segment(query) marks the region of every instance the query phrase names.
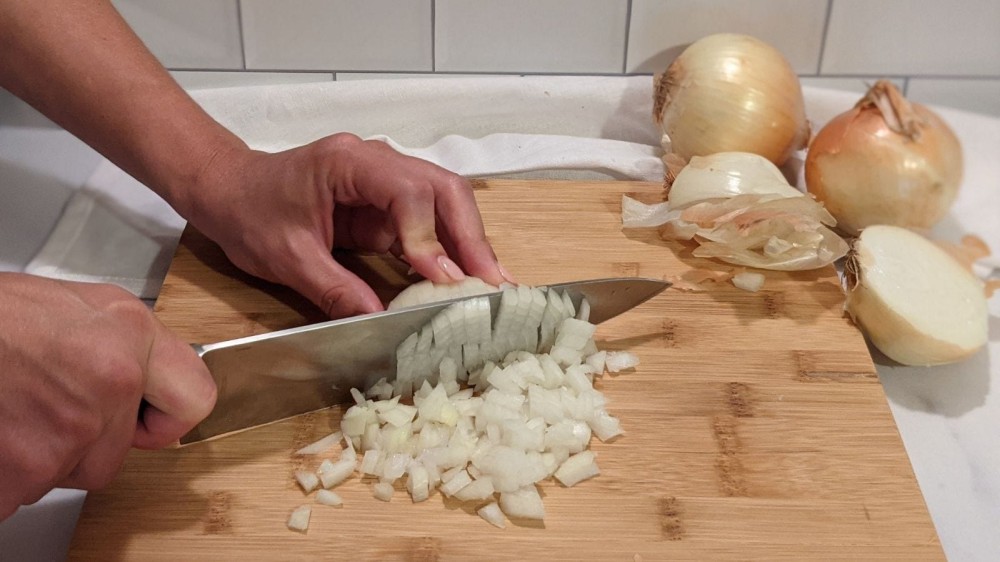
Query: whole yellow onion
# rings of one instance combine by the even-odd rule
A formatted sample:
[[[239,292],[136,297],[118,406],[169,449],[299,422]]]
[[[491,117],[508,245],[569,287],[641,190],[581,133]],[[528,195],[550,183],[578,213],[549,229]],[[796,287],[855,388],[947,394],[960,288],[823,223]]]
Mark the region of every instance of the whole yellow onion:
[[[653,116],[664,134],[662,142],[668,167],[672,155],[686,161],[693,156],[705,156],[720,152],[748,152],[760,155],[780,166],[796,151],[806,147],[810,135],[801,88],[797,75],[780,52],[766,43],[750,36],[735,34],[715,34],[703,38],[688,46],[656,81]]]
[[[960,143],[946,123],[925,106],[909,103],[890,81],[878,81],[852,109],[834,118],[817,134],[808,151],[805,167],[807,190],[824,203],[843,231],[853,234],[870,225],[891,225],[909,228],[928,229],[942,219],[955,199],[962,177],[963,163]]]

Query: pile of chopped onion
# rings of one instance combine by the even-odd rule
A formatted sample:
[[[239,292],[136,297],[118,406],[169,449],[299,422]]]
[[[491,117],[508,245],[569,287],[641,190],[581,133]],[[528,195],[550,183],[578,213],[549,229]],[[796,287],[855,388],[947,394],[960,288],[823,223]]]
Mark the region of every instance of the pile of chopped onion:
[[[414,503],[426,500],[436,491],[453,500],[469,504],[486,521],[503,529],[506,518],[543,519],[546,513],[537,485],[552,478],[568,488],[600,474],[595,454],[588,449],[592,435],[605,442],[623,434],[619,420],[607,413],[605,396],[593,387],[593,378],[635,367],[639,359],[630,352],[599,351],[593,339],[596,326],[588,322],[590,305],[583,299],[578,309],[567,293],[522,286],[503,289],[495,319],[487,296],[452,304],[397,348],[397,373],[393,383],[383,378],[364,392],[351,389],[356,403],[342,416],[341,431],[299,451],[325,451],[331,440],[343,438],[347,443],[338,461],[324,460],[317,473],[300,471],[294,475],[305,493],[335,487],[357,472],[372,485],[372,495],[387,502],[403,488]],[[319,503],[342,505],[326,496]]]
[[[662,238],[670,240],[695,240],[700,246],[693,251],[694,256],[713,258],[732,264],[775,270],[805,270],[823,267],[846,255],[849,245],[829,228],[837,223],[823,205],[789,185],[780,172],[771,162],[755,154],[729,152],[694,158],[682,169],[670,187],[667,202],[648,205],[623,195],[623,228],[658,227]]]

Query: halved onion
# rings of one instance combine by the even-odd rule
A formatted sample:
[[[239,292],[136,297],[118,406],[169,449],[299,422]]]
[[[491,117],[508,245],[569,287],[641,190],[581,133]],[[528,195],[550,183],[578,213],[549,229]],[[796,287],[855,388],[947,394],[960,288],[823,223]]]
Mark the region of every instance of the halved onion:
[[[971,355],[984,346],[987,340],[988,312],[982,283],[960,263],[927,239],[906,229],[890,226],[872,226],[863,230],[855,242],[845,270],[849,283],[846,308],[875,346],[893,360],[906,365],[934,365],[958,361]]]

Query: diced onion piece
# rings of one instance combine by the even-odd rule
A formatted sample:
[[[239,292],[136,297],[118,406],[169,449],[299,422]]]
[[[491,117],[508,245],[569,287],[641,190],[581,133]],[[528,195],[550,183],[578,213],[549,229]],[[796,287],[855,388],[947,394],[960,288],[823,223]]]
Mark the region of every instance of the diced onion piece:
[[[765,281],[765,277],[763,274],[755,272],[741,272],[734,275],[732,279],[733,285],[743,290],[751,292],[758,292],[763,286]]]
[[[452,496],[472,482],[471,476],[464,470],[462,470],[457,473],[449,480],[443,483],[438,489],[446,496]]]
[[[396,427],[412,422],[417,412],[417,408],[408,405],[399,404],[378,414],[378,418],[380,422],[389,424]]]
[[[387,381],[388,380],[384,377],[378,381],[366,392],[366,396],[372,398],[376,398],[380,400],[385,400],[392,397],[393,389],[393,385]]]
[[[310,493],[318,487],[320,482],[318,477],[314,472],[303,470],[299,470],[294,473],[294,476],[299,485],[306,494]]]
[[[533,485],[514,491],[501,493],[499,504],[502,510],[508,517],[540,520],[544,519],[545,515],[544,506],[536,487]]]
[[[617,418],[611,416],[606,412],[602,411],[590,421],[590,426],[595,434],[600,440],[605,442],[624,433]]]
[[[320,472],[319,477],[324,488],[328,489],[338,485],[343,482],[353,474],[356,468],[356,461],[339,461],[333,464],[326,470]]]
[[[306,505],[302,505],[292,511],[287,522],[287,526],[290,530],[302,533],[306,533],[308,529],[311,512],[311,506]]]
[[[606,367],[609,372],[614,373],[627,369],[636,367],[639,363],[638,356],[631,352],[615,351],[607,352],[606,361]]]
[[[607,356],[607,351],[599,351],[596,353],[592,354],[585,359],[585,363],[592,368],[593,368],[595,373],[599,375],[605,371],[605,364]]]
[[[452,494],[457,499],[463,501],[484,500],[493,496],[495,490],[492,481],[489,477],[483,477],[473,481],[463,488]]]
[[[413,502],[415,503],[427,500],[429,496],[429,477],[427,469],[419,463],[413,462],[408,469],[407,489],[411,496]]]
[[[498,503],[492,502],[481,508],[476,512],[485,520],[496,527],[503,529],[506,527],[504,515]]]
[[[596,463],[593,451],[583,451],[568,458],[554,473],[555,478],[567,487],[571,487],[580,482],[598,475],[599,469]]]
[[[318,492],[316,496],[316,502],[324,505],[336,507],[343,507],[343,500],[338,494],[330,490],[323,489]]]
[[[376,499],[387,502],[391,501],[394,491],[392,484],[387,482],[379,482],[373,486],[373,494]]]
[[[409,454],[398,453],[390,456],[385,462],[381,476],[387,480],[395,480],[403,476],[412,459]]]
[[[364,453],[361,463],[360,470],[363,475],[376,475],[376,467],[381,459],[382,453],[375,449],[370,449]]]
[[[342,432],[337,431],[301,448],[294,453],[297,456],[314,455],[319,454],[331,448],[342,440],[343,436]]]
[[[365,406],[351,406],[345,413],[341,420],[341,429],[343,434],[352,438],[359,437],[364,433],[365,429],[368,424],[377,422],[376,412],[372,409]]]

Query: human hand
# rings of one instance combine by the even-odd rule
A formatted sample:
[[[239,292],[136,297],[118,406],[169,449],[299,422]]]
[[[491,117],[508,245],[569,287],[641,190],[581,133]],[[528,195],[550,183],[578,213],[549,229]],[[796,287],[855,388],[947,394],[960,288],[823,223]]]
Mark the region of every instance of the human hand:
[[[334,318],[382,310],[382,305],[370,286],[335,261],[330,253],[334,247],[395,254],[406,259],[416,272],[433,281],[443,283],[461,280],[468,273],[495,285],[510,279],[505,270],[499,265],[484,232],[482,221],[468,181],[431,163],[400,154],[381,141],[364,141],[351,134],[336,134],[302,147],[275,154],[238,149],[220,152],[202,174],[197,186],[171,201],[199,230],[218,243],[233,263],[254,276],[292,287]]]
[[[129,447],[160,448],[175,442],[210,412],[215,402],[216,388],[207,369],[192,348],[170,333],[137,298],[111,285],[63,282],[20,274],[0,273],[0,410],[0,521],[13,513],[21,505],[33,504],[55,486],[93,490],[107,485],[118,472]],[[140,400],[148,402],[139,419]]]

